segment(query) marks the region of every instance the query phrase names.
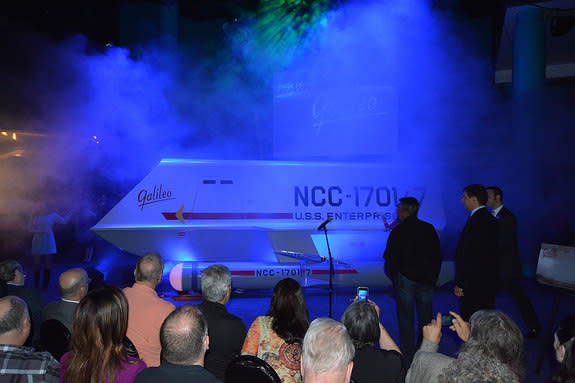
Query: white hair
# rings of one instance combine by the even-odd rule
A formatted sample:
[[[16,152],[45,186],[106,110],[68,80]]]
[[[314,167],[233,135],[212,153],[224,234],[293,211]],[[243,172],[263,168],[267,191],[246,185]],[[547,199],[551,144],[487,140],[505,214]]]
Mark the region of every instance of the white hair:
[[[304,371],[317,375],[326,372],[344,371],[353,360],[355,353],[355,349],[352,340],[343,324],[332,319],[326,318],[318,318],[311,323],[304,337],[302,355],[302,364]]]
[[[204,300],[212,302],[221,302],[226,296],[228,288],[231,286],[231,274],[229,269],[225,265],[216,264],[204,269],[201,275],[201,289]]]

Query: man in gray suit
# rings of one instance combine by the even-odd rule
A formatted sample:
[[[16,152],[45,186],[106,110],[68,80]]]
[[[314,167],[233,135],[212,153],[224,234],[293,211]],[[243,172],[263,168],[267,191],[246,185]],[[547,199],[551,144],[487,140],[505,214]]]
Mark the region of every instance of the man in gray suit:
[[[42,315],[42,320],[55,319],[59,321],[63,324],[71,331],[73,318],[76,307],[82,298],[87,294],[88,290],[89,279],[86,271],[80,268],[74,268],[64,272],[59,276],[58,284],[61,296],[61,300],[56,302],[49,303],[44,309]]]

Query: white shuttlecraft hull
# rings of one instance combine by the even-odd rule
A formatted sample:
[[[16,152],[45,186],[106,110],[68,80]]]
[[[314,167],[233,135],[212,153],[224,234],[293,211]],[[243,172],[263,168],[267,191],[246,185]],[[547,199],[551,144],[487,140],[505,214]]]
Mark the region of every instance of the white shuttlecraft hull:
[[[412,196],[421,202],[420,218],[432,223],[439,232],[446,225],[437,175],[429,168],[415,170],[374,164],[317,163],[264,161],[188,160],[167,159],[162,161],[101,220],[92,230],[109,242],[130,253],[140,255],[153,251],[158,252],[166,259],[196,264],[235,263],[240,269],[249,264],[254,273],[234,276],[235,287],[260,288],[262,281],[275,284],[274,279],[257,272],[259,265],[301,267],[302,259],[284,255],[290,253],[328,258],[325,234],[316,228],[329,217],[333,220],[327,226],[331,252],[336,262],[336,281],[339,286],[354,286],[358,284],[381,286],[391,283],[384,274],[382,256],[388,236],[382,218],[383,214],[390,223],[396,218],[395,208],[401,197]],[[318,270],[308,276],[312,279],[326,280],[327,262],[308,262],[310,269]]]

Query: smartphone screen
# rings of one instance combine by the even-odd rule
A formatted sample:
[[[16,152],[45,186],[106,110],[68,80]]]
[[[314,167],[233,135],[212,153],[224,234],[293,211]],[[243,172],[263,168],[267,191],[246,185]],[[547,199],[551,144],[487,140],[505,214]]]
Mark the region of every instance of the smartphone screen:
[[[366,300],[368,299],[369,289],[366,287],[358,287],[357,290],[357,294],[358,300]]]
[[[446,327],[447,326],[451,326],[454,318],[453,315],[449,314],[442,314],[442,326]]]

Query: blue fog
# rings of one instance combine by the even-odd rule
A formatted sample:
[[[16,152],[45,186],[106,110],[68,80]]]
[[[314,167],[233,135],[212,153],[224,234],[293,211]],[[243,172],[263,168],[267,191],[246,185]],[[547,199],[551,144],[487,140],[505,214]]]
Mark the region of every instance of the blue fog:
[[[511,96],[492,84],[488,37],[482,36],[477,25],[428,8],[428,3],[412,0],[399,2],[353,2],[328,12],[299,39],[277,47],[263,47],[257,43],[258,32],[250,22],[221,32],[224,45],[216,54],[199,49],[174,49],[151,43],[136,50],[113,46],[93,50],[85,37],[77,36],[56,44],[30,33],[15,50],[27,64],[27,69],[17,74],[19,99],[30,107],[5,115],[12,125],[49,134],[35,149],[34,162],[26,170],[27,177],[3,169],[4,175],[19,192],[13,199],[35,194],[44,184],[58,185],[58,193],[51,193],[55,204],[83,207],[85,193],[93,189],[112,191],[113,200],[123,196],[163,158],[257,159],[378,162],[414,169],[414,177],[440,179],[448,222],[442,237],[444,252],[449,260],[467,214],[459,203],[463,186],[473,183],[497,184],[503,188],[522,225],[543,227],[537,234],[537,240],[572,241],[574,237],[568,211],[560,207],[572,200],[561,186],[563,174],[573,170],[573,160],[567,158],[569,140],[573,140],[573,133],[566,132],[565,123],[574,117],[568,105],[574,96],[547,88],[541,95],[541,110],[557,133],[550,135],[539,162],[552,169],[537,179],[546,186],[535,198],[514,175],[529,172],[532,153],[520,149],[508,150],[523,132],[512,124]],[[553,216],[531,211],[534,199],[559,212]],[[532,239],[523,256],[527,263],[534,262],[536,242]]]

